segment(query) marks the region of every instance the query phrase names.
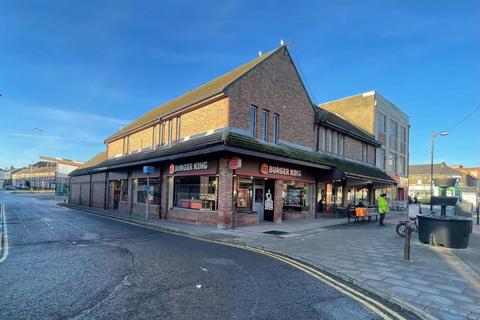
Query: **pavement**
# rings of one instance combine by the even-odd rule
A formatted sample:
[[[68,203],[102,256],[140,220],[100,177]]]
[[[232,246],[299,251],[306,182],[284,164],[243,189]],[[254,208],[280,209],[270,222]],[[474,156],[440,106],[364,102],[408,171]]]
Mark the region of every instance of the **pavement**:
[[[306,262],[414,312],[421,317],[427,319],[480,319],[480,228],[476,224],[467,249],[449,249],[421,244],[418,240],[416,233],[412,234],[411,261],[403,261],[403,250],[404,240],[394,232],[397,221],[406,219],[406,212],[393,212],[386,217],[386,226],[380,227],[375,223],[347,223],[342,219],[318,219],[314,221],[295,221],[282,224],[263,223],[259,225],[242,227],[232,230],[222,230],[208,226],[191,225],[164,220],[154,219],[146,223],[139,217],[133,218],[139,223],[143,223],[173,231],[261,248],[286,255]],[[122,219],[128,219],[128,215],[117,212],[111,213],[90,208],[87,210],[101,214],[113,215]],[[266,234],[265,231],[280,231],[286,233],[281,235]]]
[[[126,223],[93,214],[56,205],[56,199],[52,196],[13,195],[0,191],[0,203],[5,203],[6,224],[8,228],[9,256],[0,263],[0,319],[293,319],[381,319],[380,315],[367,306],[298,268],[267,255],[229,246],[203,241],[171,233],[160,232],[131,223]],[[175,225],[169,223],[168,228],[182,228],[184,233],[199,232],[202,236],[227,240],[249,232],[238,230],[233,233],[203,226]],[[414,314],[403,312],[409,320]],[[273,242],[285,239],[270,237]]]

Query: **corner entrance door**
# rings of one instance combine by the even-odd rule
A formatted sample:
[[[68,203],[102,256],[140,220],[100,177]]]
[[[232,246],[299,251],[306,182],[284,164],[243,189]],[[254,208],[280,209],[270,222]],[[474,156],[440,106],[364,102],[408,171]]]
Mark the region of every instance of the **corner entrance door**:
[[[259,221],[264,221],[264,181],[262,180],[254,180],[254,192],[253,211],[257,212],[257,213],[259,217]]]
[[[274,220],[274,188],[275,187],[274,180],[268,179],[270,180],[265,180],[264,187],[265,191],[264,200],[264,220],[273,222]]]
[[[120,195],[121,187],[121,182],[117,180],[115,180],[110,182],[111,194],[111,200],[113,200],[110,204],[110,208],[114,209],[114,210],[119,208]]]

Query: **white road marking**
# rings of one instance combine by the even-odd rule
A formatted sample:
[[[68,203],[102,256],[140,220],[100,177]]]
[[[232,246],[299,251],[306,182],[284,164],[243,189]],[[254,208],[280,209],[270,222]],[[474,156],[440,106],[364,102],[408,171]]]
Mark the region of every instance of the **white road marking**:
[[[5,208],[5,204],[0,204],[0,212],[2,220],[2,231],[0,241],[0,245],[1,245],[0,249],[2,254],[0,257],[0,263],[6,260],[8,256],[9,251],[8,242],[8,233],[6,219]]]

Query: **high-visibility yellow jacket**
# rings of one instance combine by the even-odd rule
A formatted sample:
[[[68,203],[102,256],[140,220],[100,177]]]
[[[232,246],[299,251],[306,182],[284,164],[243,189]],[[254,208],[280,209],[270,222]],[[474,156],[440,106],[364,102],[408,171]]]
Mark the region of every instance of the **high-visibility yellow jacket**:
[[[381,196],[378,199],[378,212],[381,214],[385,214],[389,212],[389,208],[387,200]]]

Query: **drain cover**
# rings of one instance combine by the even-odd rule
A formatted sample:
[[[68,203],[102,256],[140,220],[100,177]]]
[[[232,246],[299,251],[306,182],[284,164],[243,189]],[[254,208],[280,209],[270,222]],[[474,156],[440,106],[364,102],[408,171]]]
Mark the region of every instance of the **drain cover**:
[[[289,232],[281,231],[273,230],[271,230],[269,231],[262,232],[266,234],[279,235],[284,235],[289,234]]]

